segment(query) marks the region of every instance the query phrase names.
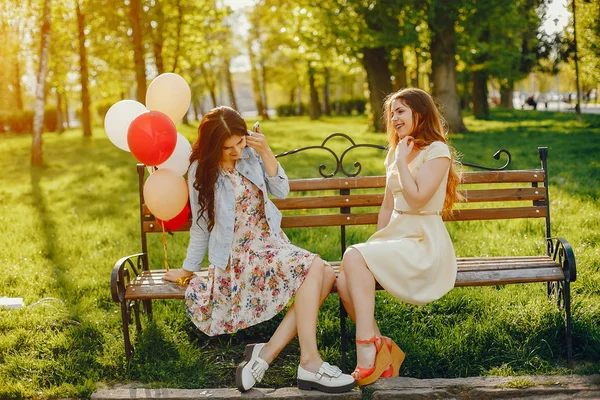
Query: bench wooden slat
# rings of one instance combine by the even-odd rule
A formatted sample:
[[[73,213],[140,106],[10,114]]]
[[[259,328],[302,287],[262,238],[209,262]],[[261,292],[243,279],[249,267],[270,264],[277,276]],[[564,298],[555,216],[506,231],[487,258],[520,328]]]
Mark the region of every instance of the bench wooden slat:
[[[456,287],[471,286],[483,286],[498,285],[516,283],[544,282],[555,281],[561,281],[565,279],[563,272],[558,266],[554,267],[539,268],[529,269],[507,270],[480,271],[474,272],[461,272],[457,274]]]
[[[273,199],[274,204],[281,210],[311,209],[330,208],[380,206],[383,200],[383,194],[363,194],[361,195],[344,195],[301,197],[292,197],[285,199]],[[545,191],[541,188],[504,188],[502,189],[471,190],[461,191],[465,199],[463,202],[467,202],[471,203],[478,202],[506,201],[545,200]],[[150,217],[151,213],[145,204],[143,206],[143,213]]]
[[[344,178],[322,178],[300,179],[290,180],[290,191],[304,191],[327,190],[352,189],[369,188],[380,188],[385,186],[385,176],[364,176],[366,177]]]
[[[462,190],[460,191],[464,198],[463,202],[467,202],[471,203],[476,202],[511,201],[536,200],[545,200],[545,192],[544,188],[536,188],[532,187],[530,188],[506,188],[496,189],[474,190]]]
[[[285,199],[272,199],[276,206],[281,210],[309,209],[374,206],[380,206],[383,200],[383,194],[366,194],[362,195],[347,195],[292,197]],[[503,188],[501,189],[471,190],[460,191],[464,197],[464,202],[483,202],[504,201],[545,200],[545,191],[541,188]]]
[[[294,216],[284,216],[281,224],[282,228],[315,227],[365,225],[377,225],[378,213],[362,213],[360,214],[332,214],[316,215]],[[546,217],[547,207],[539,207],[515,207],[471,209],[455,210],[454,215],[445,220],[449,221],[491,220],[500,219],[533,218]],[[144,232],[162,232],[160,225],[153,220],[143,222]],[[191,220],[184,225],[175,231],[189,231],[191,224]]]
[[[466,184],[485,183],[500,183],[539,182],[537,183],[544,182],[544,170],[518,170],[516,171],[495,171],[473,172],[466,172],[462,173],[462,183]]]
[[[453,215],[445,220],[450,221],[490,220],[501,219],[530,218],[546,217],[547,208],[542,206],[533,206],[531,207],[515,207],[493,208],[469,209],[455,210]]]
[[[486,257],[458,258],[458,272],[455,286],[476,286],[497,285],[513,283],[560,281],[564,280],[564,275],[560,266],[547,256],[516,256],[514,257]],[[175,283],[163,281],[165,270],[152,270],[150,271],[143,271],[142,275],[134,279],[126,289],[126,298],[132,300],[159,299],[183,299],[185,295],[185,287],[181,287]],[[340,261],[330,262],[334,270],[339,273]],[[200,274],[206,277],[208,273],[205,268]],[[507,263],[512,260],[512,264]]]
[[[364,195],[348,195],[302,197],[282,199],[273,199],[273,201],[277,207],[281,210],[310,209],[330,208],[351,207],[376,206],[380,206],[382,203],[384,195],[382,194],[368,194]]]
[[[338,226],[343,225],[349,226],[352,225],[372,225],[377,223],[378,213],[362,213],[360,214],[348,214],[344,215],[340,214],[326,215],[291,216],[284,216],[281,225],[282,228],[313,227]]]
[[[336,190],[343,189],[376,188],[385,187],[385,176],[366,176],[349,179],[347,178],[322,178],[300,179],[290,180],[290,187],[291,191]],[[496,171],[474,172],[462,172],[462,184],[491,183],[521,183],[544,182],[544,170],[519,170],[517,171]]]

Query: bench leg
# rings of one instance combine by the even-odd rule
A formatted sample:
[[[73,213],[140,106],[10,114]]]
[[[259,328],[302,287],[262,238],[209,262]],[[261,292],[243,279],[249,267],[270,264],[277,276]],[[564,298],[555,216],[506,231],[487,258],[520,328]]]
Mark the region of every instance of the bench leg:
[[[341,345],[341,368],[344,373],[347,373],[347,349],[346,326],[346,321],[347,313],[340,297],[339,304],[339,309],[340,323]]]
[[[122,324],[124,343],[126,359],[129,360],[132,354],[132,348],[130,340],[129,330],[130,314],[128,308],[127,300],[124,299],[120,301],[121,305]]]
[[[573,360],[572,337],[572,329],[570,297],[570,282],[564,280],[563,285],[563,297],[565,313],[566,331],[567,353],[567,361],[570,368],[572,367]]]
[[[139,301],[135,301],[133,305],[133,308],[135,317],[135,321],[136,329],[137,333],[140,333],[142,329],[140,315],[140,303]]]
[[[143,309],[149,320],[152,320],[152,300],[144,300],[143,303]]]
[[[559,294],[559,283],[557,282],[548,282],[546,283],[547,287],[547,293],[548,297],[551,297],[555,295]]]

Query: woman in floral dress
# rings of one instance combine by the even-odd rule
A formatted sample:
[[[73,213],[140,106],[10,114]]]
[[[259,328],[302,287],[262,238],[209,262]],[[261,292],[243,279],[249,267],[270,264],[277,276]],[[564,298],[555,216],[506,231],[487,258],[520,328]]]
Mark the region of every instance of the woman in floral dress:
[[[240,391],[248,390],[261,380],[269,365],[291,339],[297,335],[300,343],[300,364],[298,368],[298,386],[302,389],[316,389],[328,392],[341,392],[351,390],[355,385],[354,378],[322,360],[317,349],[316,332],[318,309],[330,291],[335,279],[335,273],[319,256],[291,244],[280,227],[281,214],[267,194],[284,199],[289,192],[289,183],[284,171],[275,158],[260,130],[250,132],[238,112],[228,107],[219,107],[207,112],[200,125],[198,138],[193,147],[188,175],[192,221],[189,244],[183,268],[170,270],[165,276],[164,280],[179,281],[189,278],[190,283],[186,291],[186,305],[191,319],[200,330],[210,336],[234,332],[270,319],[276,315],[293,299],[292,303],[280,325],[267,343],[246,345],[245,360],[237,367],[236,382]],[[197,273],[208,249],[209,266],[207,279]]]

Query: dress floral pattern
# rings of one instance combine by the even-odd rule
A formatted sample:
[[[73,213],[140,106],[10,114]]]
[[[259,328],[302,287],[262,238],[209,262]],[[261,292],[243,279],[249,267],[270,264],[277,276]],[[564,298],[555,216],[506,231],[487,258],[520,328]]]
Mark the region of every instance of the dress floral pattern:
[[[225,270],[209,266],[207,278],[194,274],[186,291],[185,297],[187,310],[193,323],[203,332],[210,336],[232,333],[270,319],[279,313],[289,302],[303,282],[316,255],[293,245],[282,231],[280,235],[272,235],[265,216],[264,204],[260,189],[236,170],[223,170],[233,183],[236,201],[235,210],[234,238],[230,261]]]

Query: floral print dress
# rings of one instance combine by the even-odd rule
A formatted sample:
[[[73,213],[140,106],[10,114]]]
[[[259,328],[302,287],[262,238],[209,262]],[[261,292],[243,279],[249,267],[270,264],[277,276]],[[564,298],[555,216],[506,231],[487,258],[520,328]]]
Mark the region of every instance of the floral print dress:
[[[235,169],[229,170],[223,169],[233,184],[236,202],[233,246],[229,263],[225,270],[209,266],[208,277],[203,277],[198,274],[193,275],[185,295],[187,311],[193,323],[203,332],[210,336],[232,333],[270,319],[279,313],[288,303],[304,281],[315,255],[291,244],[285,234],[275,235],[271,233],[265,215],[263,198],[259,188]]]

